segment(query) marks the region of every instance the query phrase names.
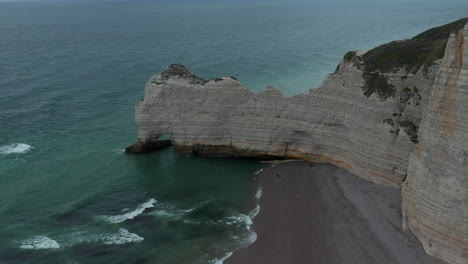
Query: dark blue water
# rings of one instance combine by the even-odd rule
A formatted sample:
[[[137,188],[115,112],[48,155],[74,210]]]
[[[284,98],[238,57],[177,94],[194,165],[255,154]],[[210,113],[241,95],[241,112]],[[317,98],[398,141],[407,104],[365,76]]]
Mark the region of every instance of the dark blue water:
[[[450,22],[468,14],[468,3],[394,4],[344,4],[192,3],[164,3],[130,2],[0,2],[0,263],[215,263],[229,252],[253,240],[254,234],[249,228],[254,213],[256,189],[253,172],[263,166],[252,162],[176,156],[171,149],[150,155],[134,156],[123,155],[122,149],[136,140],[137,130],[133,116],[133,106],[143,95],[144,84],[149,77],[173,63],[183,63],[201,77],[234,76],[258,92],[268,85],[276,85],[289,95],[303,92],[320,85],[327,73],[332,72],[347,50],[364,50],[395,39],[408,38],[428,28]]]

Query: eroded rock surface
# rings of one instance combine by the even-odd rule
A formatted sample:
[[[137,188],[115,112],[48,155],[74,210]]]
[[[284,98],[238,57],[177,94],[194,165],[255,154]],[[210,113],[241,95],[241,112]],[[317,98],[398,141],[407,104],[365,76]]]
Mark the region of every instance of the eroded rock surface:
[[[468,263],[467,244],[467,202],[468,124],[467,120],[468,84],[468,26],[463,27],[468,20],[464,19],[423,33],[410,40],[389,43],[368,52],[353,52],[346,54],[335,73],[329,75],[321,86],[303,94],[284,97],[279,89],[271,86],[261,93],[255,93],[234,78],[228,77],[206,80],[196,76],[180,64],[172,65],[162,73],[151,78],[146,85],[145,98],[136,105],[136,118],[139,128],[138,147],[153,143],[163,134],[169,134],[176,151],[184,154],[265,159],[292,158],[331,163],[372,182],[399,187],[403,180],[403,213],[405,226],[410,228],[422,242],[427,252],[452,263]],[[406,50],[428,49],[408,59]]]

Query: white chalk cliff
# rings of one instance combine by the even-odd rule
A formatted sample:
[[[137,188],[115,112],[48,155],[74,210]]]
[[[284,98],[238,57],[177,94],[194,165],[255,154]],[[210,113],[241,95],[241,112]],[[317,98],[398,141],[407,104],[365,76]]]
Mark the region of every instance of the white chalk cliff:
[[[321,86],[306,93],[293,96],[283,96],[279,88],[271,87],[260,93],[255,93],[231,76],[209,80],[197,77],[182,65],[172,65],[162,73],[152,77],[146,85],[145,98],[136,105],[136,116],[139,132],[137,147],[129,147],[128,152],[139,152],[139,147],[154,144],[162,134],[169,134],[176,151],[185,154],[224,157],[236,157],[261,159],[294,158],[334,164],[369,181],[398,187],[402,185],[404,226],[411,229],[420,240],[428,253],[452,263],[468,263],[467,241],[468,237],[467,198],[468,178],[468,26],[468,18],[423,33],[410,40],[389,43],[368,52],[349,52],[333,74],[329,74]],[[412,57],[405,54],[413,49],[421,52]],[[428,52],[420,47],[428,47]]]
[[[419,131],[419,142],[410,156],[407,179],[402,185],[403,207],[403,223],[415,233],[428,253],[453,263],[468,264],[468,24],[463,30],[450,36],[445,53],[436,76],[435,82],[431,89],[428,102],[423,114]]]

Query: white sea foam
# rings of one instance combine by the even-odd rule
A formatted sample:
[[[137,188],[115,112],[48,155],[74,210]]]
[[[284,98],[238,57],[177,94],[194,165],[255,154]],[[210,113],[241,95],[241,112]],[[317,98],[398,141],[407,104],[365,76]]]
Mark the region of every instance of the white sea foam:
[[[31,151],[32,147],[32,146],[27,144],[21,143],[16,143],[12,144],[3,146],[0,146],[0,155],[17,154],[23,154],[28,152]]]
[[[156,202],[156,200],[152,198],[150,200],[140,205],[134,210],[130,212],[120,215],[113,215],[103,216],[102,218],[111,223],[120,223],[130,219],[132,219],[143,213],[145,210],[149,208],[153,208]]]
[[[247,230],[250,230],[250,227],[253,223],[252,218],[248,215],[246,215],[241,213],[237,213],[233,215],[226,218],[228,220],[223,222],[228,225],[232,225],[241,224],[241,223],[245,224]]]
[[[232,256],[233,252],[228,252],[225,256],[220,259],[215,258],[215,259],[209,262],[212,264],[223,264],[223,262],[227,259]]]
[[[257,175],[261,173],[262,171],[263,173],[263,168],[255,172],[255,175]]]
[[[144,238],[121,227],[116,233],[90,233],[89,231],[85,231],[75,232],[68,235],[63,238],[67,242],[63,242],[65,247],[70,247],[79,244],[91,243],[92,242],[97,243],[101,243],[109,245],[113,244],[117,244],[136,243],[140,242],[144,240]]]
[[[121,244],[132,243],[136,243],[140,242],[144,240],[144,238],[134,233],[132,233],[127,230],[123,228],[120,228],[118,233],[114,234],[106,235],[102,237],[102,240],[104,244],[109,244],[107,245],[114,244]]]
[[[261,186],[260,186],[257,191],[255,195],[255,197],[257,201],[258,202],[262,196],[263,190]]]
[[[260,210],[260,206],[257,204],[256,208],[252,210],[249,214],[249,216],[251,219],[255,218],[258,214]]]
[[[245,243],[244,247],[246,247],[254,243],[257,239],[257,233],[255,232],[251,232],[249,236],[245,241]]]
[[[243,238],[240,242],[236,247],[234,251],[227,252],[223,257],[219,259],[217,258],[214,259],[209,262],[211,264],[223,264],[225,260],[232,256],[234,252],[238,250],[238,249],[245,248],[254,243],[257,239],[257,234],[254,232],[249,232],[248,237],[242,236]],[[234,236],[232,237],[234,240],[238,240],[239,238],[238,236]]]
[[[229,252],[223,257],[219,259],[217,257],[209,262],[211,264],[222,264],[227,259],[232,256],[233,252],[238,249],[247,247],[252,244],[257,240],[257,234],[250,228],[253,223],[253,218],[257,215],[260,210],[260,206],[257,204],[256,208],[251,211],[248,215],[240,213],[237,213],[233,215],[228,217],[227,220],[223,221],[224,224],[230,225],[245,224],[246,232],[241,233],[237,235],[232,236],[232,238],[236,243],[235,250]],[[260,187],[258,192],[261,197],[261,188]]]
[[[48,237],[44,236],[36,236],[22,242],[20,246],[20,248],[25,249],[32,249],[36,250],[43,249],[56,249],[60,248],[60,246],[58,242]]]

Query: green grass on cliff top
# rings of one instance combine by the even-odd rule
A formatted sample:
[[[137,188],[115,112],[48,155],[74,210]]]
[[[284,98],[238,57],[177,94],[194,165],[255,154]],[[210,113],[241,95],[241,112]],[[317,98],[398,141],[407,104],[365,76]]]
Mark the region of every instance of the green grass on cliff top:
[[[430,29],[408,40],[395,41],[385,44],[366,52],[363,56],[365,71],[370,72],[378,71],[382,73],[395,71],[399,68],[404,67],[410,72],[416,72],[423,66],[427,67],[433,64],[437,60],[443,57],[448,38],[452,32],[457,32],[463,28],[466,23],[468,23],[468,18],[464,18],[451,23]]]

